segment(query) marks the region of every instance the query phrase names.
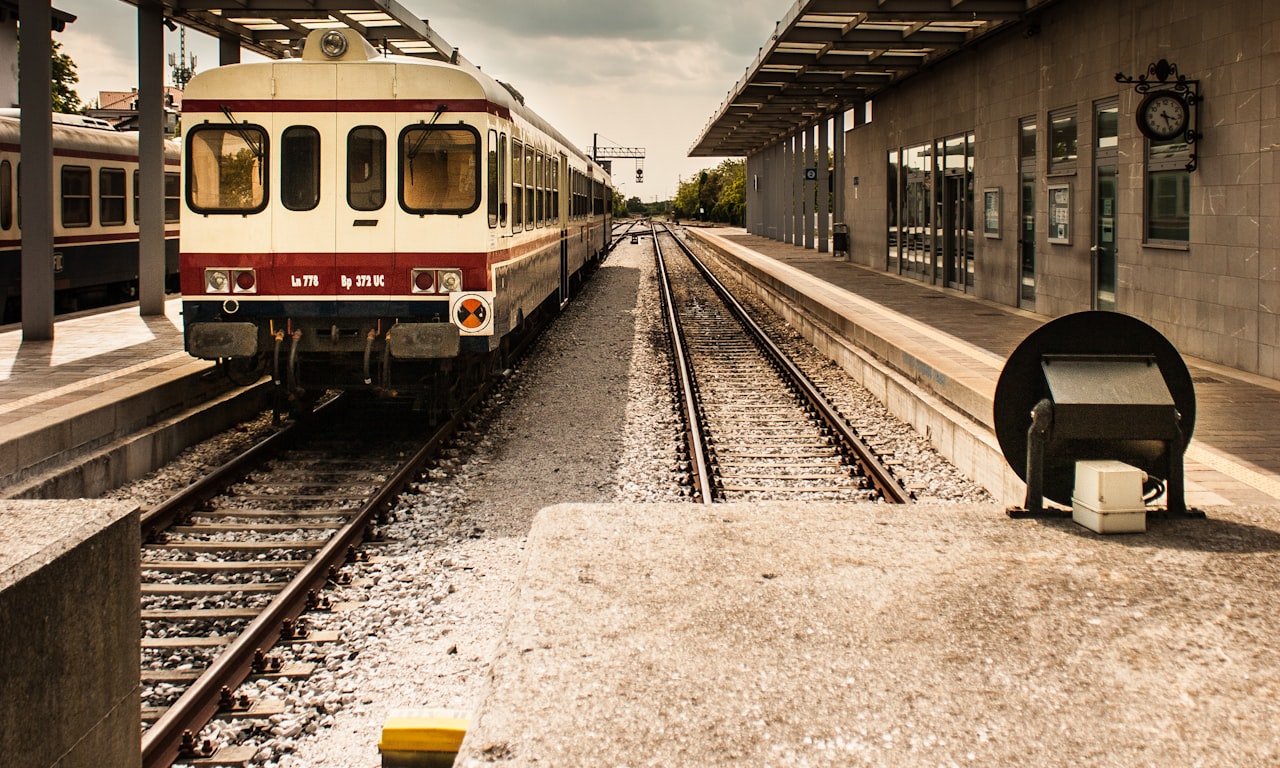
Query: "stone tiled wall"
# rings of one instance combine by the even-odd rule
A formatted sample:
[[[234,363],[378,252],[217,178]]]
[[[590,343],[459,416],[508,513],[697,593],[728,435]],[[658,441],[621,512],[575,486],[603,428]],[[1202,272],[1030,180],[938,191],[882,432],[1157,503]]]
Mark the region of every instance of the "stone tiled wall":
[[[1094,103],[1118,97],[1120,114],[1117,238],[1117,310],[1142,318],[1165,333],[1181,352],[1270,377],[1280,377],[1280,166],[1275,155],[1280,149],[1280,4],[1241,0],[1207,3],[1146,0],[1076,0],[1043,10],[1033,33],[1025,24],[950,58],[874,102],[873,122],[845,133],[850,175],[860,175],[858,194],[847,195],[855,261],[884,269],[887,249],[885,189],[888,151],[969,131],[976,135],[975,203],[980,206],[984,188],[1002,191],[1002,237],[983,238],[977,210],[975,294],[1011,305],[1018,304],[1018,120],[1035,116],[1039,126],[1037,168],[1037,312],[1053,317],[1091,308],[1092,282]],[[1114,79],[1117,71],[1136,77],[1161,57],[1175,63],[1182,74],[1201,81],[1199,169],[1191,174],[1191,238],[1186,247],[1155,247],[1144,244],[1144,140],[1132,120],[1141,95]],[[1071,106],[1077,111],[1079,159],[1074,173],[1048,174],[1048,113]],[[1047,186],[1067,182],[1072,188],[1072,239],[1069,246],[1047,242]]]

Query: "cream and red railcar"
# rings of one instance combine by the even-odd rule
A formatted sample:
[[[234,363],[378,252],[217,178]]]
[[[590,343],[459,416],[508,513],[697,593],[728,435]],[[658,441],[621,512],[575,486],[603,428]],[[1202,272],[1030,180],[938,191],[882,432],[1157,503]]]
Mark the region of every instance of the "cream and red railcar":
[[[183,94],[185,212],[180,245],[187,351],[200,359],[261,359],[290,393],[327,388],[360,388],[430,399],[442,379],[490,359],[539,307],[559,307],[586,269],[604,256],[611,222],[612,192],[606,173],[524,105],[519,94],[468,64],[381,55],[351,29],[312,31],[300,59],[226,66],[196,75]]]

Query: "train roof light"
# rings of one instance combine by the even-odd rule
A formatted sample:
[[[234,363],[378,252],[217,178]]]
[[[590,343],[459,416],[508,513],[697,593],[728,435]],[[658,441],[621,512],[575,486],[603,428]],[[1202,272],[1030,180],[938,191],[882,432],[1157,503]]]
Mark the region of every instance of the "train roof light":
[[[320,45],[321,51],[326,57],[333,58],[338,58],[345,54],[348,49],[348,42],[345,36],[338,30],[329,30],[320,37]]]

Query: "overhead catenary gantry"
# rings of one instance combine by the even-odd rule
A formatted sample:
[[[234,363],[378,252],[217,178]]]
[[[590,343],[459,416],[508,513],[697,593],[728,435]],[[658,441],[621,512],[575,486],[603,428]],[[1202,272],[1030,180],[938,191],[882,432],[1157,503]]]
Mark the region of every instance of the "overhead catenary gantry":
[[[867,106],[874,97],[985,37],[1022,20],[1059,0],[796,0],[714,114],[689,152],[690,157],[747,156],[747,226],[751,232],[813,248],[811,227],[801,221],[816,214],[801,207],[812,197],[792,191],[814,181],[822,188],[827,168],[827,131],[834,133],[834,222],[843,222],[843,192],[846,186],[842,152],[845,114],[851,111],[855,127],[867,119]],[[818,216],[818,249],[826,251],[825,216]]]

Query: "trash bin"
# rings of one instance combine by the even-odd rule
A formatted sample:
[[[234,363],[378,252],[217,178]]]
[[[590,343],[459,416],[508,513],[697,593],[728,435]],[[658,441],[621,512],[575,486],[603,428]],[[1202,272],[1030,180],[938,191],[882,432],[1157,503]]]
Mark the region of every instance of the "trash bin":
[[[833,256],[837,258],[847,258],[849,254],[849,235],[848,224],[841,222],[837,222],[833,224]]]

